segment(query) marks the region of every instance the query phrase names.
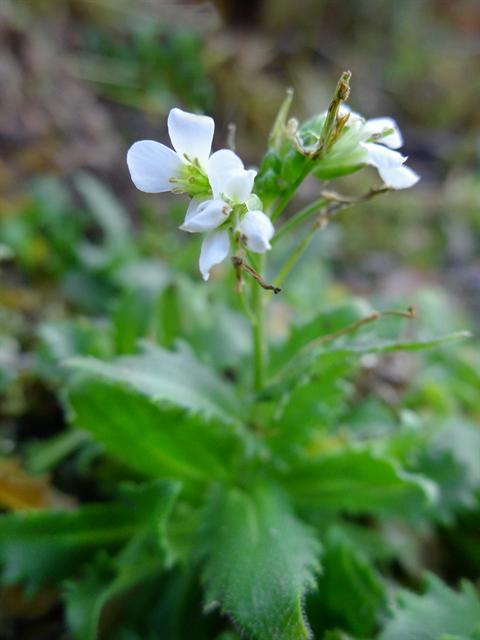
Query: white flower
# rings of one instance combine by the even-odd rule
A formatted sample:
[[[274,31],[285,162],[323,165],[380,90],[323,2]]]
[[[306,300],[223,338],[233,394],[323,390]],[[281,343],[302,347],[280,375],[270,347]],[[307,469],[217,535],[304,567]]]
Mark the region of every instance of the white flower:
[[[223,200],[217,199],[193,198],[189,204],[184,222],[179,229],[193,233],[197,233],[206,232],[216,228],[225,222],[230,213],[231,207]]]
[[[403,137],[396,123],[392,118],[386,117],[374,118],[366,121],[358,114],[352,111],[345,105],[341,106],[340,115],[348,112],[350,116],[347,124],[354,127],[362,139],[360,146],[364,152],[364,162],[375,167],[386,186],[395,189],[409,188],[418,182],[419,176],[411,169],[405,166],[407,158],[397,151],[403,144]]]
[[[245,169],[242,161],[232,150],[222,149],[210,155],[214,131],[214,122],[212,118],[188,113],[174,107],[168,115],[168,130],[174,150],[158,142],[147,140],[134,143],[127,153],[127,162],[132,180],[137,188],[148,193],[155,193],[167,191],[184,192],[192,196],[184,222],[180,228],[191,233],[206,233],[201,249],[199,265],[203,278],[208,281],[211,268],[225,259],[230,251],[229,229],[233,228],[232,211],[236,210],[235,222],[240,219],[235,229],[251,251],[263,252],[269,249],[274,230],[269,218],[259,210],[245,211],[245,204],[251,197],[256,171]],[[257,198],[254,204],[261,206]]]
[[[244,237],[247,248],[252,251],[258,253],[263,253],[271,249],[270,241],[274,234],[274,228],[270,219],[262,211],[256,210],[246,212],[236,229]]]
[[[127,154],[127,163],[132,180],[139,190],[150,193],[158,193],[172,190],[176,185],[176,181],[186,177],[186,167],[196,160],[201,168],[204,169],[210,155],[214,129],[214,121],[210,117],[191,114],[174,107],[169,114],[167,123],[170,138],[175,151],[161,143],[150,140],[138,141],[131,146]]]
[[[258,210],[252,210],[245,213],[234,229],[235,233],[239,233],[242,240],[248,249],[256,253],[263,253],[271,248],[270,241],[274,234],[274,228],[270,220],[266,214]],[[210,271],[212,267],[222,262],[228,255],[230,251],[230,238],[227,230],[224,229],[207,234],[202,243],[199,265],[202,276],[205,281],[209,280]]]
[[[209,278],[211,267],[221,263],[228,255],[230,250],[230,241],[228,231],[224,230],[213,233],[207,235],[202,243],[199,261],[199,268],[203,278],[206,282]]]
[[[213,192],[213,197],[218,198],[223,195],[236,201],[244,201],[250,193],[256,173],[252,171],[245,171],[242,161],[234,152],[224,149],[210,155],[214,131],[214,121],[211,117],[188,113],[174,107],[170,112],[167,121],[169,134],[174,150],[161,143],[150,140],[138,141],[131,146],[127,154],[127,163],[132,180],[137,188],[145,192],[154,193],[169,191],[183,191],[194,196]]]
[[[228,219],[233,208],[238,205],[242,205],[250,198],[256,173],[252,170],[245,170],[241,159],[232,151],[224,149],[218,151],[211,155],[207,163],[207,173],[212,192],[213,198],[193,198],[188,208],[184,222],[180,229],[193,233],[202,232],[210,232],[224,224]],[[225,228],[214,233],[208,233],[202,243],[199,264],[200,270],[204,280],[208,280],[211,268],[220,263],[228,256],[230,249],[229,233]],[[261,214],[270,222],[264,213]]]
[[[212,190],[214,198],[221,198],[233,204],[240,204],[246,202],[251,194],[255,177],[257,172],[253,170],[245,170],[243,163],[239,157],[231,150],[223,149],[214,153],[208,160],[207,171],[208,177]]]

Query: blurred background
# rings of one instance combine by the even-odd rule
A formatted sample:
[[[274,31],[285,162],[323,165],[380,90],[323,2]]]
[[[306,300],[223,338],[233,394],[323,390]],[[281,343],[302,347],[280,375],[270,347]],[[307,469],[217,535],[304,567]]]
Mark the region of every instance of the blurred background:
[[[67,431],[58,391],[63,375],[58,364],[72,354],[90,354],[102,357],[134,351],[137,339],[148,334],[169,347],[180,334],[227,373],[237,355],[248,349],[248,335],[229,311],[217,312],[220,277],[203,287],[197,272],[198,241],[176,230],[186,210],[182,198],[141,194],[132,186],[124,159],[130,143],[145,137],[167,142],[166,115],[172,106],[210,114],[216,120],[215,148],[226,145],[229,123],[236,123],[238,152],[247,164],[259,165],[270,127],[288,86],[296,90],[291,114],[303,119],[326,109],[340,72],[352,70],[351,107],[367,117],[394,116],[403,132],[409,163],[422,177],[412,190],[387,195],[341,215],[338,224],[332,224],[292,276],[285,299],[294,303],[298,319],[307,318],[312,309],[354,293],[376,301],[418,304],[433,332],[478,326],[480,297],[480,3],[476,0],[294,0],[167,2],[155,0],[0,0],[0,454],[22,456],[31,473],[52,472],[57,487],[81,500],[98,500],[115,485],[115,468],[91,468],[98,451],[91,442],[73,466],[64,463],[82,440],[80,433]],[[474,349],[447,361],[443,370],[435,360],[416,381],[403,403],[433,415],[450,415],[452,408],[478,422],[478,355]],[[400,355],[380,377],[365,379],[387,403],[396,401],[415,371]],[[338,188],[346,193],[361,193],[379,181],[374,172],[363,171],[343,180]],[[55,505],[60,498],[42,483],[29,485],[29,506]],[[1,492],[2,477],[24,473],[12,463],[0,463],[0,501],[5,508],[15,508]],[[15,637],[56,637],[19,621]],[[318,185],[306,183],[290,211],[315,197]],[[270,322],[280,334],[289,311],[279,303]],[[10,592],[12,609],[22,618],[22,598]],[[36,613],[50,611],[55,598],[47,597]],[[454,575],[456,571],[443,559],[443,574]],[[174,279],[173,269],[185,275]]]
[[[99,212],[82,213],[98,180],[110,190],[131,221],[147,235],[144,241],[159,244],[163,241],[146,232],[146,227],[174,229],[177,222],[160,215],[173,204],[166,197],[140,195],[132,186],[125,163],[125,152],[134,139],[151,138],[167,142],[165,116],[173,105],[214,115],[217,125],[215,146],[225,145],[229,122],[237,125],[237,150],[247,162],[259,164],[270,126],[288,85],[296,89],[292,114],[304,118],[325,109],[339,73],[347,67],[353,74],[350,106],[367,117],[390,115],[397,119],[405,137],[410,163],[423,177],[417,188],[365,206],[361,213],[342,217],[341,236],[328,258],[350,287],[415,287],[418,280],[444,284],[477,311],[480,307],[480,265],[477,254],[480,231],[480,110],[480,8],[476,0],[405,0],[400,3],[371,0],[337,2],[324,0],[251,0],[247,2],[171,2],[140,0],[3,0],[0,7],[0,151],[0,217],[3,253],[15,252],[17,265],[24,267],[21,282],[14,282],[16,303],[36,305],[21,287],[61,267],[64,255],[84,232],[91,232]],[[173,246],[168,242],[154,250],[163,258]],[[9,300],[8,280],[3,279],[3,303]],[[72,213],[62,219],[67,201]]]

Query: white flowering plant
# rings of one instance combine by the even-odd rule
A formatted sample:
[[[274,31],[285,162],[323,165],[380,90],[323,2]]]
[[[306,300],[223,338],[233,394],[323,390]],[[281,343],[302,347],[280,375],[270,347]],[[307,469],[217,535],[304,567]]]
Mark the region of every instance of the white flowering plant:
[[[147,193],[173,192],[185,202],[184,233],[203,234],[198,268],[205,283],[176,282],[162,292],[157,340],[143,340],[132,353],[107,357],[92,353],[66,360],[69,376],[62,396],[73,428],[74,447],[85,447],[84,455],[108,461],[114,481],[129,481],[116,500],[64,510],[5,516],[0,527],[0,559],[9,578],[23,581],[32,591],[42,585],[62,584],[69,631],[78,640],[161,638],[285,640],[364,638],[441,638],[421,633],[433,623],[429,611],[440,608],[452,637],[468,637],[480,605],[468,584],[458,595],[431,577],[426,596],[410,596],[403,608],[388,610],[388,564],[394,558],[406,573],[404,542],[390,534],[392,523],[401,518],[405,528],[427,530],[436,523],[445,522],[472,500],[480,484],[471,459],[459,447],[451,457],[446,455],[447,427],[431,456],[431,444],[438,432],[424,428],[413,410],[379,414],[388,427],[371,431],[367,412],[365,429],[354,409],[355,384],[362,369],[373,369],[385,354],[428,349],[465,337],[465,333],[397,337],[399,323],[412,323],[414,309],[374,309],[364,300],[352,299],[318,310],[316,290],[308,291],[315,314],[276,333],[273,328],[298,261],[321,230],[343,209],[393,190],[412,187],[419,179],[399,152],[403,138],[393,118],[365,119],[348,108],[350,73],[341,76],[328,109],[302,124],[289,116],[293,95],[289,91],[276,119],[259,169],[247,168],[232,148],[213,151],[214,122],[210,117],[172,108],[167,120],[172,148],[150,139],[133,143],[126,158],[134,186]],[[334,192],[327,182],[370,167],[376,168],[382,183],[353,197]],[[194,291],[205,290],[224,280],[229,288],[222,310],[202,293],[200,305]],[[288,209],[296,193],[308,178],[317,197],[294,214]],[[144,310],[129,298],[114,321],[112,333],[118,335],[129,314],[140,320]],[[465,423],[463,441],[474,442],[478,435]],[[453,604],[456,598],[467,613],[460,621]],[[202,334],[203,315],[212,317],[212,326]],[[188,322],[192,328],[182,335],[177,326]],[[213,270],[230,256],[228,269]]]

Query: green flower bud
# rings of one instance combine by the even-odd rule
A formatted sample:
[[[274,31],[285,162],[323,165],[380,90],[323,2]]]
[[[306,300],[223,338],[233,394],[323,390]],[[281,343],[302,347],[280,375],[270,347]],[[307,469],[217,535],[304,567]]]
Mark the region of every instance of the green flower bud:
[[[281,171],[281,175],[282,179],[288,182],[295,180],[302,170],[305,162],[304,157],[295,149],[292,146],[285,155],[283,159]]]
[[[271,197],[278,194],[279,186],[279,178],[278,173],[271,169],[268,169],[257,175],[255,182],[255,191],[260,195],[261,199],[267,201],[271,200]]]

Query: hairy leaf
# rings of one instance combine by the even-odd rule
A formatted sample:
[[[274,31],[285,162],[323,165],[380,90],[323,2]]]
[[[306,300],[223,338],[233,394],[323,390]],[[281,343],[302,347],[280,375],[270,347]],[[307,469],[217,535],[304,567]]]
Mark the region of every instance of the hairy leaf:
[[[117,626],[122,602],[134,589],[159,576],[165,566],[164,557],[159,551],[157,542],[151,534],[135,537],[113,560],[104,556],[97,558],[95,563],[87,568],[81,579],[68,583],[65,596],[66,615],[70,630],[78,640],[96,640],[99,636],[100,627],[103,631],[113,623]]]
[[[131,488],[125,495],[124,499],[114,503],[81,506],[71,511],[32,511],[0,516],[0,563],[3,568],[3,578],[5,582],[21,582],[33,589],[42,584],[52,584],[70,575],[82,564],[90,559],[97,550],[117,548],[137,533],[148,528],[155,530],[160,537],[164,523],[178,489],[176,484],[156,481],[142,487]]]
[[[449,637],[460,637],[470,639],[477,637],[480,630],[480,599],[473,585],[465,581],[457,593],[432,574],[428,574],[426,581],[427,589],[425,594],[420,595],[404,590],[399,593],[397,605],[393,610],[391,620],[387,623],[380,636],[380,640],[404,640],[408,638],[414,640],[439,640]]]
[[[243,414],[242,406],[231,387],[210,369],[198,361],[193,354],[184,347],[179,351],[173,352],[144,343],[142,354],[117,358],[108,362],[92,358],[77,358],[69,361],[68,366],[73,369],[89,376],[112,382],[120,383],[156,401],[164,401],[183,408],[213,416],[230,423],[237,421]]]
[[[350,513],[372,513],[385,514],[406,513],[430,502],[437,497],[436,486],[424,477],[406,472],[391,458],[375,454],[367,448],[353,447],[343,449],[299,463],[293,467],[284,479],[286,488],[299,504],[330,510],[344,510]]]
[[[247,490],[235,489],[218,491],[209,504],[203,536],[203,551],[205,562],[203,577],[206,587],[207,605],[219,603],[222,609],[233,618],[234,622],[251,637],[261,640],[297,640],[308,638],[310,634],[303,612],[303,598],[306,591],[314,586],[314,573],[318,566],[319,545],[309,528],[295,517],[287,500],[276,488],[264,485],[258,485]]]
[[[335,527],[329,531],[324,544],[324,553],[322,557],[323,571],[319,581],[319,597],[312,597],[312,606],[319,610],[317,614],[321,621],[323,628],[339,627],[361,637],[371,637],[378,621],[380,609],[385,600],[385,589],[375,569],[365,554],[352,543],[339,527]]]
[[[452,417],[441,425],[420,456],[417,465],[421,472],[436,482],[440,489],[441,498],[434,509],[434,515],[439,521],[450,522],[454,514],[462,510],[474,507],[476,503],[476,494],[480,488],[480,467],[478,462],[480,449],[480,430],[475,423],[471,423],[463,418]]]
[[[111,454],[141,474],[153,477],[173,477],[188,481],[209,481],[213,479],[226,479],[231,473],[231,461],[242,442],[237,433],[216,419],[208,418],[179,407],[159,404],[129,388],[100,379],[79,381],[70,388],[69,403],[72,410],[72,420],[75,425],[90,432]]]

